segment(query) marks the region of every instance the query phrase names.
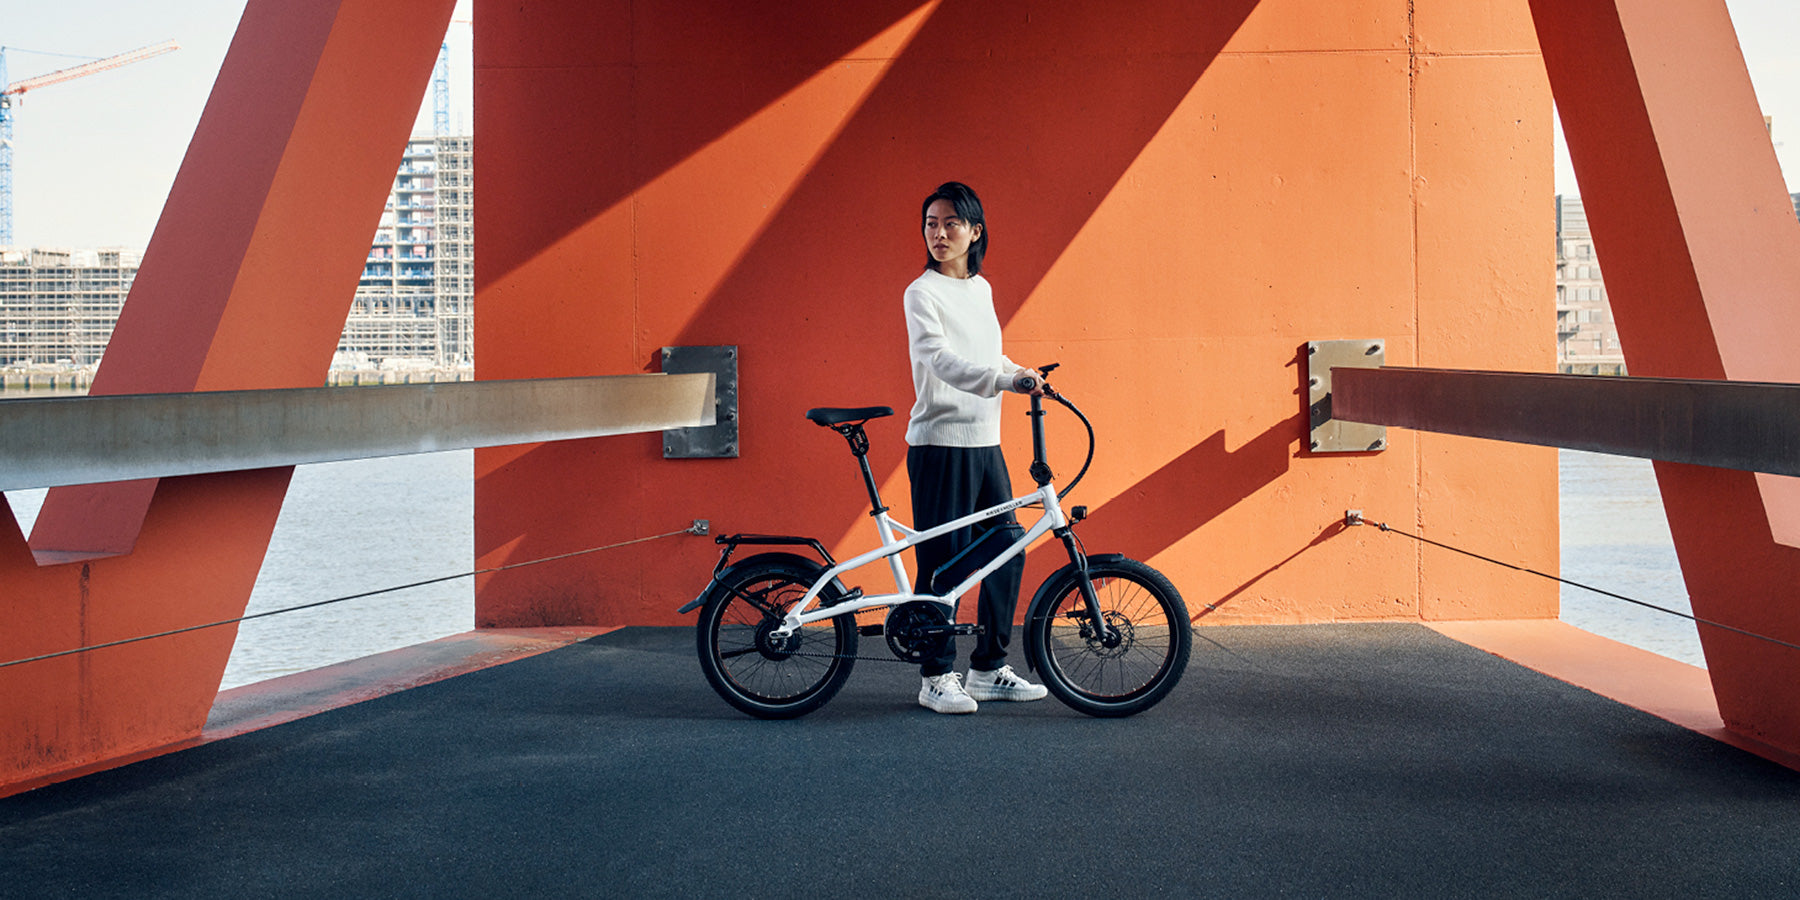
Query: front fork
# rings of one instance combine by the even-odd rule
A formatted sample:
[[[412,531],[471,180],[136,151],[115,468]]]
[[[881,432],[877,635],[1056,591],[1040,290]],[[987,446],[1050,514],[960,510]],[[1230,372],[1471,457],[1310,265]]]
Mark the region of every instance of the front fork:
[[[1062,541],[1076,573],[1078,585],[1086,606],[1087,616],[1091,624],[1093,635],[1108,649],[1117,647],[1122,639],[1121,633],[1106,620],[1089,573],[1087,558],[1074,537],[1072,526],[1066,526],[1054,532]]]

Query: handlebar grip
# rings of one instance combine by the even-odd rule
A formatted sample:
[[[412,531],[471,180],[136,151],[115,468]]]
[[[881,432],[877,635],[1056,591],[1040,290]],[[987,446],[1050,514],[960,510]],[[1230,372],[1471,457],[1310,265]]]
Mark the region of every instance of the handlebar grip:
[[[1018,374],[1013,380],[1013,389],[1020,393],[1028,393],[1037,389],[1042,382],[1037,376],[1030,374]]]

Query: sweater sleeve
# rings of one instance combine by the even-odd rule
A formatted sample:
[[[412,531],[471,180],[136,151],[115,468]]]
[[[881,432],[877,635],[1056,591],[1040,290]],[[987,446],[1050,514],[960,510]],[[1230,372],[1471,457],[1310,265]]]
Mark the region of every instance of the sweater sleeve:
[[[1019,374],[1026,374],[1037,375],[1036,371],[1026,366],[1022,366],[1002,355],[1001,360],[1003,372],[1003,379],[1000,383],[1000,390],[1003,392],[1011,389],[1012,382]]]
[[[1011,372],[978,364],[957,354],[950,348],[941,318],[928,297],[918,289],[909,289],[904,296],[904,307],[908,333],[910,354],[915,361],[922,362],[938,379],[960,390],[983,397],[993,397],[999,394],[1004,384],[1010,381]]]

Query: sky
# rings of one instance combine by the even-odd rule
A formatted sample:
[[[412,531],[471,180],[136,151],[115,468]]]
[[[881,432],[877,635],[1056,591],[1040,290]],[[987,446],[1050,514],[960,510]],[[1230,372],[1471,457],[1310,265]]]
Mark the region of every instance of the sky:
[[[147,244],[246,3],[239,0],[0,0],[0,46],[6,47],[7,78],[14,81],[173,38],[182,46],[172,53],[32,91],[14,111],[14,241],[16,245],[76,248],[119,247],[142,250]],[[469,24],[452,23],[446,37],[451,51],[452,132],[472,124]],[[429,88],[422,98],[417,134],[432,131]],[[467,0],[459,0],[455,18],[468,19]]]
[[[9,78],[16,80],[173,38],[183,49],[125,67],[33,91],[15,111],[14,185],[15,243],[24,246],[145,248],[245,5],[239,0],[0,0],[0,46],[5,46]],[[1727,0],[1764,114],[1774,116],[1774,140],[1791,192],[1800,192],[1800,3],[1795,0]],[[452,131],[472,124],[469,25],[452,23],[447,39],[451,49]],[[1557,193],[1579,193],[1559,133],[1556,165]],[[428,97],[422,97],[418,132],[430,131]],[[468,0],[460,0],[456,18],[468,19]]]

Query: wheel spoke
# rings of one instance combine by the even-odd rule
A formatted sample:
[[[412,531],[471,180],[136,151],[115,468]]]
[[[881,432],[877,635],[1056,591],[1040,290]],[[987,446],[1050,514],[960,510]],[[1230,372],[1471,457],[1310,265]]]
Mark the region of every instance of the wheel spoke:
[[[762,597],[754,596],[738,588],[732,588],[730,593],[750,606],[759,611],[765,616],[772,617],[778,617],[782,614],[775,608],[763,602]],[[772,587],[765,589],[765,594],[775,589]]]
[[[854,620],[833,620],[802,627],[781,641],[771,640],[770,635],[805,594],[816,575],[785,561],[739,569],[741,575],[725,587],[725,596],[701,616],[702,664],[715,688],[736,707],[757,716],[772,717],[799,715],[821,704],[835,692],[848,674],[856,636]]]
[[[1057,694],[1080,710],[1097,715],[1129,715],[1156,703],[1180,676],[1188,654],[1187,635],[1170,627],[1172,622],[1186,623],[1186,613],[1177,594],[1158,573],[1139,563],[1129,561],[1094,566],[1090,577],[1105,625],[1096,632],[1087,601],[1073,579],[1061,585],[1048,619],[1034,619],[1038,660]]]

